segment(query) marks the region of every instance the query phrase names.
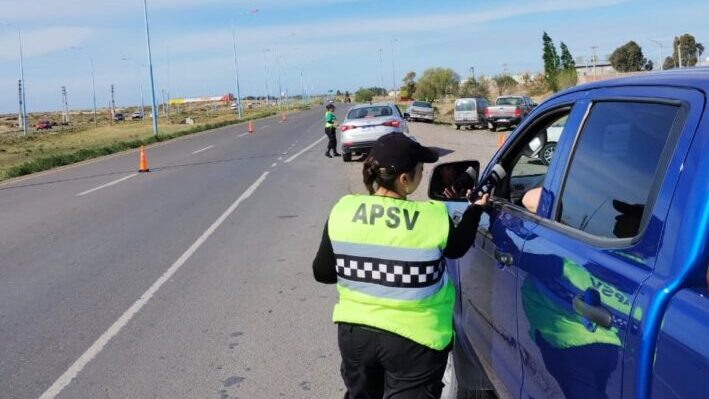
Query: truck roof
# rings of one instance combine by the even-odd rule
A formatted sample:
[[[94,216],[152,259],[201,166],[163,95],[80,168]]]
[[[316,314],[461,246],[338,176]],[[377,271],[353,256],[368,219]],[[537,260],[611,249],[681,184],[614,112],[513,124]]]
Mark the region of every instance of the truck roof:
[[[709,67],[691,67],[693,68],[674,69],[663,71],[649,72],[631,76],[612,79],[588,83],[577,86],[562,91],[549,98],[552,98],[574,92],[603,88],[621,86],[664,86],[685,87],[699,89],[705,93],[709,93]]]

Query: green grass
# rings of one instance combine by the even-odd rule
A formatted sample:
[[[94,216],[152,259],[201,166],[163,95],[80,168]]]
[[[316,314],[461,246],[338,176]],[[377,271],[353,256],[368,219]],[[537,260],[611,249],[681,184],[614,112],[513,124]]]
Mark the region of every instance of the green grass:
[[[6,139],[0,142],[0,164],[0,173],[4,168],[4,173],[0,176],[0,180],[22,176],[119,152],[196,133],[276,115],[278,111],[270,110],[258,110],[241,119],[233,119],[233,114],[227,119],[188,126],[184,125],[176,125],[161,127],[161,133],[158,137],[152,136],[149,126],[141,125],[125,127],[101,127],[80,132],[64,133],[43,136],[37,135]],[[305,109],[310,108],[301,106],[294,109]]]

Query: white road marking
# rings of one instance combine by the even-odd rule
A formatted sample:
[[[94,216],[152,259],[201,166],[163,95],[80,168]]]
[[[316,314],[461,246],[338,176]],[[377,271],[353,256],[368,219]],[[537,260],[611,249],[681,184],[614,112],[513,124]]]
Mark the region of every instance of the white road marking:
[[[271,125],[264,125],[266,126],[262,126],[261,129],[265,129],[269,127]]]
[[[277,163],[273,163],[271,166],[272,168],[277,166]]]
[[[328,137],[326,136],[322,136],[322,137],[311,144],[302,150],[284,161],[284,163],[289,163],[293,161],[296,158],[312,148],[318,144],[322,141]]]
[[[85,195],[99,190],[119,183],[123,181],[127,180],[138,175],[138,173],[134,173],[134,174],[129,175],[113,181],[105,184],[85,191],[80,193],[76,194],[76,196],[83,196]]]
[[[249,133],[247,132],[245,133],[239,134],[238,137],[243,137],[248,135]]]
[[[38,399],[53,399],[82,371],[84,367],[98,355],[113,337],[117,335],[121,330],[142,308],[153,296],[180,268],[236,209],[242,202],[250,197],[266,178],[269,172],[264,172],[206,231],[173,263],[167,271],[120,316],[56,381]]]
[[[278,157],[278,159],[276,160],[280,161],[284,158],[282,157]]]
[[[213,148],[213,145],[210,145],[210,146],[197,150],[191,153],[193,154],[197,154],[199,153],[210,149]]]

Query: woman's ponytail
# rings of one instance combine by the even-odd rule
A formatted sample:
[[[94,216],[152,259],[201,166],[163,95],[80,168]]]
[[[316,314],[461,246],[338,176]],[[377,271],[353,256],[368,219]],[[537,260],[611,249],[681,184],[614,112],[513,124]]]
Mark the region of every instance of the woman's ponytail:
[[[370,156],[364,161],[363,168],[363,181],[365,186],[370,194],[374,194],[376,190],[374,184],[378,179],[379,163]]]

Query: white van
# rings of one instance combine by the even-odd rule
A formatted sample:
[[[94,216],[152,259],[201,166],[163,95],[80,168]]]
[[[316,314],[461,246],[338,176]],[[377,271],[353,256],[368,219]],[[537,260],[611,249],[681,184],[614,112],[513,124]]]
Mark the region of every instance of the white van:
[[[461,126],[467,126],[471,128],[487,128],[487,123],[484,114],[484,109],[488,106],[488,102],[486,99],[479,97],[473,98],[464,98],[456,99],[454,108],[453,119],[453,123],[458,131]]]

